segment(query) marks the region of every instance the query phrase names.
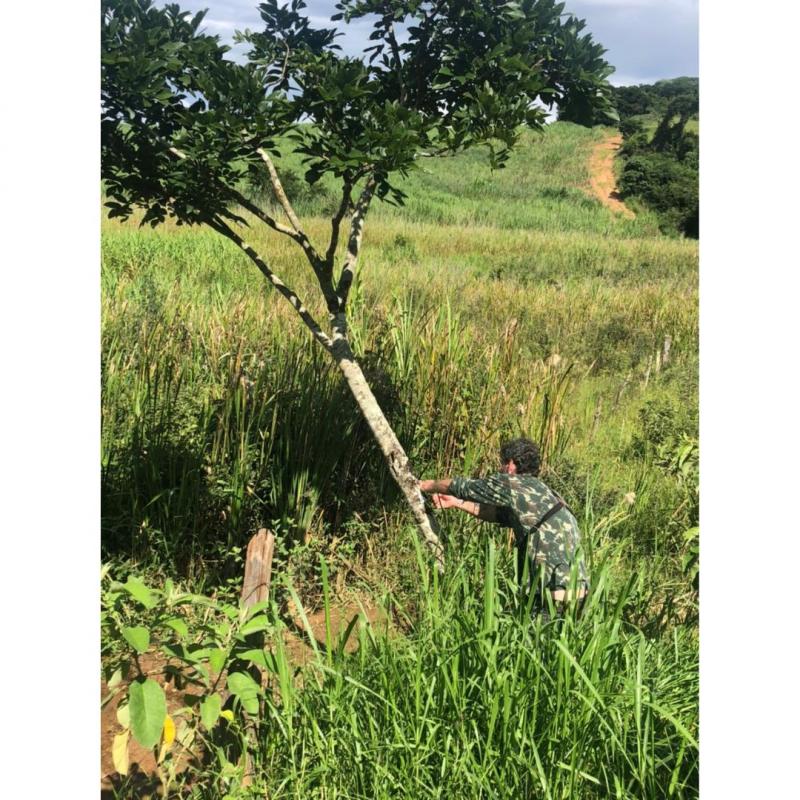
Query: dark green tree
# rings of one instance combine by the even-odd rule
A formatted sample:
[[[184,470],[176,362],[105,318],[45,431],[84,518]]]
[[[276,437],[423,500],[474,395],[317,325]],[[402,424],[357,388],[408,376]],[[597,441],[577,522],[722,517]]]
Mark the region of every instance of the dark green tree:
[[[181,224],[205,224],[238,246],[294,308],[317,341],[337,363],[376,439],[426,541],[441,559],[441,549],[404,451],[369,388],[348,341],[347,302],[358,264],[365,221],[373,198],[402,204],[403,194],[392,181],[426,158],[450,155],[476,145],[486,145],[492,167],[502,168],[524,127],[540,130],[553,103],[580,122],[611,111],[608,65],[582,24],[552,0],[342,0],[330,21],[347,23],[366,17],[373,19],[372,42],[360,59],[341,55],[336,27],[313,28],[301,0],[268,0],[259,6],[264,29],[236,35],[251,48],[244,65],[226,58],[227,47],[200,30],[204,14],[190,15],[172,4],[157,9],[150,0],[102,0],[102,171],[110,216],[128,217],[136,206],[145,209],[143,221],[155,225],[172,215]],[[338,182],[340,192],[327,243],[312,242],[285,192],[275,161],[279,136],[304,157],[309,185],[330,174]],[[306,255],[328,309],[325,328],[247,240],[248,226],[258,222],[296,242]],[[266,174],[285,221],[278,220],[240,191],[245,179],[259,171]]]
[[[699,95],[696,89],[676,96],[669,104],[653,136],[652,143],[652,149],[657,152],[672,151],[677,154],[681,152],[685,133],[686,123],[699,112]]]

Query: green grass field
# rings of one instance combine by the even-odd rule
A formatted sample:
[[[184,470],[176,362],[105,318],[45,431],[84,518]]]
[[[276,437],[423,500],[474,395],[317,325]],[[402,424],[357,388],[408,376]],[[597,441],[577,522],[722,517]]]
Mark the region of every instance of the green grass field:
[[[449,566],[441,579],[431,570],[390,477],[337,372],[288,305],[233,246],[211,231],[102,222],[102,554],[105,563],[103,661],[109,674],[131,649],[121,627],[152,626],[152,646],[169,645],[191,675],[212,657],[198,644],[210,619],[223,619],[241,584],[242,548],[257,527],[271,527],[278,537],[273,604],[263,610],[269,677],[257,706],[233,702],[231,722],[205,728],[194,705],[181,711],[184,726],[201,732],[206,760],[168,781],[168,791],[191,797],[443,797],[642,798],[698,796],[697,593],[694,575],[697,519],[698,242],[661,236],[654,218],[622,219],[589,196],[587,162],[592,145],[609,133],[558,122],[539,136],[527,136],[506,169],[492,173],[478,152],[429,164],[398,183],[410,196],[404,208],[376,204],[367,220],[361,269],[351,301],[351,334],[366,375],[421,478],[493,470],[499,443],[510,435],[529,435],[543,444],[546,480],[565,496],[581,523],[594,588],[586,615],[560,628],[520,621],[506,533],[471,519],[442,514]],[[336,649],[333,633],[304,668],[293,665],[282,644],[287,596],[304,606],[332,608],[346,596],[385,609],[389,633],[363,622],[352,630],[357,652]],[[179,652],[147,607],[118,589],[131,574],[160,589],[166,581],[215,599],[204,617],[192,603],[171,610],[189,625]],[[246,236],[320,320],[325,317],[299,247],[255,227]],[[297,201],[312,240],[322,240],[333,195],[325,185]],[[121,780],[116,793],[130,797],[133,782]],[[249,750],[249,769],[236,754]]]

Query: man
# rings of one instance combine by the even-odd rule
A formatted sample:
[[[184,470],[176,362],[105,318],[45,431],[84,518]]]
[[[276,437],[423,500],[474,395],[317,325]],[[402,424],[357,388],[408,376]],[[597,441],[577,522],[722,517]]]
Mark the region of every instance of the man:
[[[509,526],[514,530],[517,553],[517,572],[521,584],[525,581],[534,612],[548,618],[546,592],[559,612],[563,612],[565,604],[574,600],[581,606],[589,588],[588,575],[584,562],[577,551],[580,541],[580,534],[576,519],[560,497],[539,480],[540,457],[538,445],[528,439],[520,438],[505,443],[500,447],[501,472],[482,479],[457,478],[420,481],[419,487],[422,492],[431,493],[435,508],[458,508],[487,522]]]

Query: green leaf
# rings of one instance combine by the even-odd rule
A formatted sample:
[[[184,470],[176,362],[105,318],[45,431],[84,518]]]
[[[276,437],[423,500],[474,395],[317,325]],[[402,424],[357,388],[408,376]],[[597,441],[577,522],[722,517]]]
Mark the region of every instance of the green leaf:
[[[180,638],[184,638],[188,637],[189,631],[185,621],[179,618],[171,618],[173,619],[166,620],[164,624],[173,629],[177,633]]]
[[[146,652],[150,644],[150,632],[145,628],[141,626],[122,628],[121,632],[126,641],[138,652],[142,653]]]
[[[138,681],[132,684],[129,691],[129,701],[131,729],[133,736],[139,744],[148,749],[154,747],[159,741],[167,712],[166,707],[166,701],[163,689],[156,681],[149,678],[143,681]]]
[[[135,599],[148,609],[152,608],[156,605],[156,601],[153,596],[150,590],[137,578],[130,576],[123,588]]]
[[[269,667],[264,650],[258,649],[252,649],[241,653],[239,657],[254,664],[262,669],[269,669]]]
[[[258,697],[262,690],[249,674],[241,672],[234,672],[229,675],[227,679],[227,684],[230,692],[237,697],[243,707],[249,714],[254,715],[258,713]]]
[[[216,723],[219,717],[221,709],[221,699],[219,695],[215,693],[204,699],[200,707],[200,714],[202,722],[207,730],[211,730]]]
[[[225,662],[226,651],[221,648],[216,648],[209,651],[209,664],[213,672],[217,673],[221,672]]]
[[[251,619],[242,626],[239,631],[240,636],[247,636],[253,633],[266,630],[269,628],[270,624],[268,618],[264,615],[259,615]]]

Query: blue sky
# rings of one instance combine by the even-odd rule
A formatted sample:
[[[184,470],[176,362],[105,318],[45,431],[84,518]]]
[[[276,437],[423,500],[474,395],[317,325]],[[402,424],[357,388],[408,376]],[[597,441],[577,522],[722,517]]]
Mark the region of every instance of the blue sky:
[[[606,59],[617,68],[610,81],[616,85],[650,83],[663,78],[698,75],[698,0],[566,0],[566,9],[587,20],[587,28],[607,50]],[[261,21],[257,10],[258,0],[178,0],[180,6],[187,10],[209,9],[204,25],[207,32],[217,34],[230,43],[234,30],[247,28],[260,29]],[[347,35],[338,40],[346,54],[358,55],[366,45],[372,22],[368,20],[347,26]],[[325,24],[334,12],[335,0],[307,0],[307,11],[314,22]]]

